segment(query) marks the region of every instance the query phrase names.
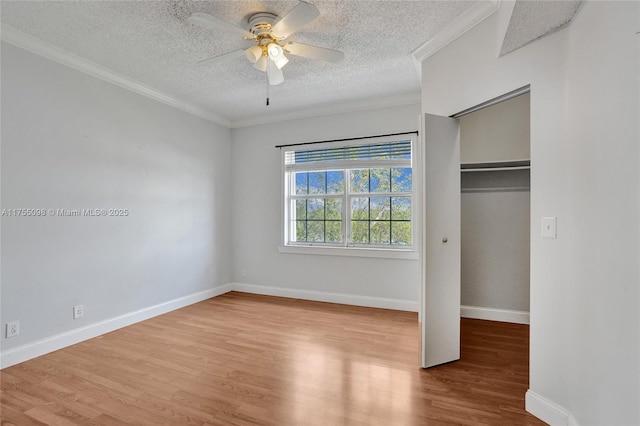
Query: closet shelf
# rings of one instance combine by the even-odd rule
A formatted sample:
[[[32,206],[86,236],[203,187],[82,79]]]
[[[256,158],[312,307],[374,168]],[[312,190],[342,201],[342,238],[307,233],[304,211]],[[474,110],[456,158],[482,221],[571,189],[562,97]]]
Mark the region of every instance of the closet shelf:
[[[462,188],[460,193],[481,193],[492,192],[490,193],[497,192],[523,192],[530,191],[530,186],[509,186],[501,187],[497,186],[495,187],[478,187]]]
[[[470,163],[461,163],[461,172],[495,171],[518,170],[526,170],[530,169],[530,160],[511,160],[507,161],[486,162]]]

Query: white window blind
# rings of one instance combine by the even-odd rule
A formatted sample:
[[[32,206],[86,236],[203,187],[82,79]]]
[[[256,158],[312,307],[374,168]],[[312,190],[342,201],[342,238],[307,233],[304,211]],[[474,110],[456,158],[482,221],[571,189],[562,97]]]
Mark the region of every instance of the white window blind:
[[[317,170],[325,168],[348,168],[352,166],[365,166],[363,165],[398,167],[411,165],[411,140],[403,140],[387,143],[380,143],[312,149],[285,151],[285,171],[306,170]]]

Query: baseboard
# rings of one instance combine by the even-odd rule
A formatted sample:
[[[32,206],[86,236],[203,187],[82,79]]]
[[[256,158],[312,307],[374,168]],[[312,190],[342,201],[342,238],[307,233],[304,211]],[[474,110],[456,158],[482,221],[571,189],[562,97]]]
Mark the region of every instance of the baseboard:
[[[523,324],[530,324],[530,316],[529,312],[512,310],[478,307],[461,305],[461,317],[468,318],[488,320]]]
[[[390,309],[414,312],[419,312],[419,303],[415,301],[355,295],[305,290],[240,283],[235,282],[231,284],[232,289],[236,291],[257,294],[326,302],[368,307]]]
[[[552,426],[578,426],[578,424],[570,412],[556,404],[529,389],[526,393],[525,398],[525,408],[528,412]]]
[[[223,294],[229,292],[233,288],[229,283],[200,292],[172,300],[153,306],[112,318],[93,324],[56,335],[4,351],[0,355],[0,368],[5,368],[37,357],[101,335],[174,310]]]

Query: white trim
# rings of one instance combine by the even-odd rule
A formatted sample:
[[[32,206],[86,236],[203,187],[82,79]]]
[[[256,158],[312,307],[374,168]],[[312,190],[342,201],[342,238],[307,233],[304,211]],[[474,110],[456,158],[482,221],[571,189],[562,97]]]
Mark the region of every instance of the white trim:
[[[530,85],[528,84],[523,86],[479,104],[466,109],[457,113],[452,116],[454,118],[459,118],[477,111],[481,110],[517,97],[525,94],[530,93]]]
[[[282,297],[325,302],[359,306],[399,310],[403,311],[418,312],[419,308],[419,303],[415,301],[385,298],[357,295],[323,292],[277,287],[250,284],[234,282],[231,285],[232,290],[241,292]]]
[[[419,260],[419,253],[413,250],[387,249],[382,249],[362,247],[330,247],[294,245],[287,246],[278,246],[279,253],[288,254],[316,255],[339,256],[397,259],[414,260]]]
[[[250,118],[234,120],[231,123],[231,128],[239,128],[305,118],[317,117],[326,115],[339,114],[360,111],[407,105],[416,105],[421,104],[421,92],[378,98],[372,98],[333,104],[326,104],[321,106],[315,107],[277,114],[260,115]]]
[[[37,357],[72,345],[139,322],[228,292],[232,290],[232,284],[226,284],[203,291],[169,301],[153,306],[105,320],[100,322],[52,336],[14,348],[0,352],[0,368],[5,368]]]
[[[2,40],[16,46],[79,71],[152,99],[194,115],[229,128],[231,124],[230,120],[210,111],[159,91],[144,84],[69,52],[15,29],[5,24],[0,26],[0,35]]]
[[[419,81],[422,81],[421,73],[422,62],[439,51],[474,27],[499,9],[500,4],[500,0],[485,0],[476,2],[475,4],[449,24],[442,29],[433,37],[412,52],[412,54],[418,75]]]
[[[530,324],[530,313],[526,311],[522,311],[501,309],[480,307],[461,305],[460,311],[461,317],[466,318],[481,319],[486,320],[506,322],[521,324]]]
[[[567,410],[547,399],[529,389],[525,395],[525,409],[533,415],[552,426],[578,426],[577,422],[571,413]]]

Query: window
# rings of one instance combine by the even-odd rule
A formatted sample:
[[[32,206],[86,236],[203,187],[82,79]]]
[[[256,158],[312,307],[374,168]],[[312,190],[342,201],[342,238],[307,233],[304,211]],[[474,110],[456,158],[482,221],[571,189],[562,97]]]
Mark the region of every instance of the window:
[[[416,206],[413,181],[412,155],[415,139],[412,135],[312,145],[283,147],[284,177],[284,240],[286,246],[315,246],[414,250]]]

